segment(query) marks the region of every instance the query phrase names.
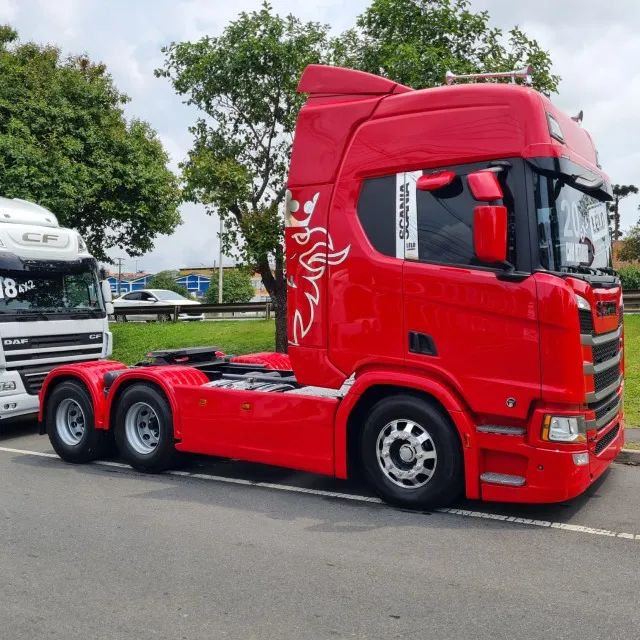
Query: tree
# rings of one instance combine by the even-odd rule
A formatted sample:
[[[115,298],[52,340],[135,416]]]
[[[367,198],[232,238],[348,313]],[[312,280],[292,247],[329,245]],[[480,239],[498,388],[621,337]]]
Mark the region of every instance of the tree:
[[[618,260],[626,262],[631,262],[640,260],[640,223],[636,223],[624,236],[622,245],[617,255]]]
[[[244,303],[249,302],[254,295],[255,291],[251,283],[251,276],[248,270],[239,268],[223,270],[223,294],[222,301],[227,304],[232,303]],[[213,304],[218,303],[218,279],[217,274],[214,274],[211,279],[209,287],[204,297],[207,302]]]
[[[240,14],[218,37],[206,37],[196,42],[173,43],[163,49],[166,63],[155,74],[170,79],[176,91],[202,112],[191,130],[195,141],[185,163],[181,164],[185,198],[205,205],[208,212],[220,215],[227,225],[222,239],[226,252],[233,248],[242,262],[256,267],[273,302],[276,316],[276,349],[286,351],[286,283],[284,271],[282,205],[285,193],[285,180],[296,117],[304,98],[294,92],[305,65],[320,62],[336,63],[386,75],[419,88],[442,83],[447,67],[457,72],[511,68],[529,62],[536,66],[535,85],[546,92],[556,88],[559,77],[550,75],[550,56],[518,29],[510,31],[509,48],[502,44],[500,31],[489,26],[487,12],[471,13],[467,0],[376,0],[358,20],[358,27],[331,41],[327,26],[302,22],[293,16],[276,16],[268,2],[258,11]]]
[[[156,71],[157,75],[170,78],[177,92],[187,97],[187,102],[198,107],[203,114],[191,129],[195,143],[182,167],[186,199],[205,204],[209,213],[218,213],[225,222],[223,246],[243,262],[257,269],[273,301],[276,318],[276,349],[286,352],[286,284],[284,272],[283,217],[279,209],[284,200],[286,173],[297,113],[304,99],[294,91],[305,65],[322,61],[328,48],[327,27],[314,23],[303,23],[293,16],[281,17],[274,14],[266,2],[259,11],[243,13],[234,21],[230,22],[219,37],[206,37],[197,42],[174,43],[163,49],[166,56],[164,68]]]
[[[546,94],[556,92],[560,77],[552,74],[550,55],[516,26],[505,37],[501,30],[491,26],[489,11],[472,11],[470,0],[373,0],[368,8],[358,18],[356,27],[342,35],[334,45],[336,63],[383,75],[414,88],[442,86],[447,69],[459,74],[512,70],[531,64],[534,68],[533,87]]]
[[[622,237],[622,233],[620,229],[620,216],[619,207],[620,201],[630,195],[638,193],[638,188],[634,185],[623,185],[615,184],[612,186],[613,200],[607,204],[609,215],[609,219],[610,227],[612,227],[612,236],[613,240],[618,240]]]
[[[186,287],[177,283],[175,279],[181,276],[177,271],[166,270],[157,273],[151,277],[148,283],[148,288],[157,289],[166,289],[179,294],[187,298],[193,298]]]
[[[155,235],[171,233],[180,222],[177,206],[181,200],[178,180],[167,167],[168,158],[157,136],[148,124],[139,120],[125,121],[122,108],[129,98],[118,91],[104,65],[94,63],[84,56],[63,57],[59,49],[52,46],[17,42],[17,33],[7,25],[0,29],[0,195],[31,200],[51,209],[65,226],[74,227],[84,236],[93,255],[99,260],[108,261],[107,250],[113,247],[123,249],[130,255],[139,255],[152,249]]]

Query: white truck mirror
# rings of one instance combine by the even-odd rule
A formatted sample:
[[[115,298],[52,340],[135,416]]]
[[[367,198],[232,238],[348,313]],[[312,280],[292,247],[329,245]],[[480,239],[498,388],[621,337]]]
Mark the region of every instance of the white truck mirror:
[[[111,288],[110,284],[108,280],[103,280],[101,283],[101,288],[104,301],[105,305],[105,310],[108,315],[113,315],[114,311],[114,307],[112,301],[112,295]]]

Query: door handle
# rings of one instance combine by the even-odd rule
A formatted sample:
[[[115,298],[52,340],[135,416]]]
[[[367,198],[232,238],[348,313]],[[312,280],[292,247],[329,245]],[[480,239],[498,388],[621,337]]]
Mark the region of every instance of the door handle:
[[[409,333],[409,350],[410,352],[424,355],[435,356],[437,355],[437,350],[433,339],[429,334],[411,331]]]

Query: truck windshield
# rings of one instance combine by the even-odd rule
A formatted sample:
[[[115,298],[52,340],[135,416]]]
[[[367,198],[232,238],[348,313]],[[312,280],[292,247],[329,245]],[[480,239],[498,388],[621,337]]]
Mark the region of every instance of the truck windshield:
[[[599,197],[599,192],[582,191],[571,183],[569,179],[560,175],[551,176],[534,171],[540,262],[543,267],[552,271],[575,271],[596,272],[600,270],[610,272],[612,265],[612,254],[606,201]]]
[[[104,309],[99,291],[99,285],[95,272],[88,270],[69,273],[51,271],[40,273],[32,271],[0,271],[0,315],[53,315],[57,317],[70,314],[103,315]]]

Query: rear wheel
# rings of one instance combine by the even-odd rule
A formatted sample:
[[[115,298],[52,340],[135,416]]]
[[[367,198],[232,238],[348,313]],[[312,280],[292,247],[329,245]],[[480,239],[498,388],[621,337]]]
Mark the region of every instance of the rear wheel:
[[[446,416],[430,403],[410,395],[399,395],[381,400],[372,408],[366,421],[361,440],[361,457],[366,476],[381,497],[390,503],[411,508],[431,508],[449,504],[461,495],[463,487],[463,464],[460,443],[454,427]]]
[[[136,384],[124,390],[118,401],[115,412],[115,435],[119,450],[130,465],[140,471],[153,473],[163,471],[175,465],[177,454],[174,445],[173,418],[167,399],[159,390],[147,384]]]
[[[172,320],[172,318],[171,314],[167,313],[163,314],[159,314],[157,318],[158,322],[168,322]]]
[[[115,316],[116,322],[120,323],[124,322],[128,322],[126,315],[122,314],[115,314]]]
[[[110,440],[108,431],[95,428],[94,413],[91,398],[86,388],[81,383],[73,381],[65,381],[56,386],[50,394],[47,400],[45,412],[46,429],[52,446],[56,452],[63,460],[73,463],[85,463],[108,454],[110,450]]]

